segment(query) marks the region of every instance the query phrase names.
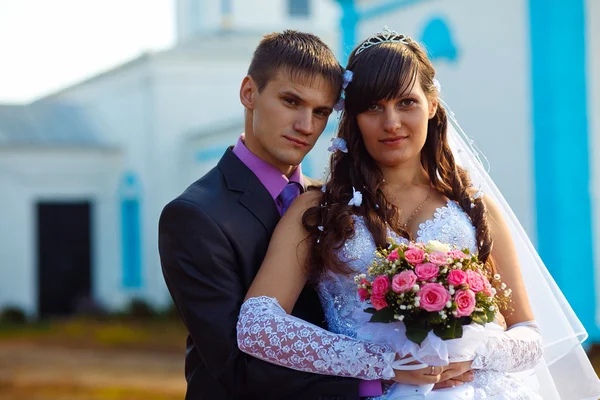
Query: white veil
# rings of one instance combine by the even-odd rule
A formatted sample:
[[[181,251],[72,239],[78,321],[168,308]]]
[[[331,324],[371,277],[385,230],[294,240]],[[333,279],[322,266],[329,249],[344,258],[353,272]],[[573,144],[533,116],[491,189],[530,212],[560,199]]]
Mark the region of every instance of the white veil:
[[[498,204],[509,227],[517,251],[523,277],[536,321],[540,328],[544,345],[544,358],[535,369],[535,375],[524,378],[533,385],[539,385],[539,391],[543,399],[548,400],[558,399],[565,400],[599,399],[600,395],[600,382],[581,344],[588,337],[585,329],[548,271],[518,220],[487,172],[471,139],[467,137],[458,124],[453,114],[445,103],[441,101],[448,113],[448,138],[456,163],[468,171],[475,187]]]

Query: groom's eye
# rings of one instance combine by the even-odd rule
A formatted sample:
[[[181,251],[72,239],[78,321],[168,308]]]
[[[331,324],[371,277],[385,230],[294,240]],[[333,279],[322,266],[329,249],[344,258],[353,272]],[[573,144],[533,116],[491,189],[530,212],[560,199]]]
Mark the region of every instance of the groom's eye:
[[[297,100],[292,98],[284,98],[284,101],[290,105],[294,106],[298,104]]]
[[[324,117],[328,117],[331,113],[331,112],[324,110],[315,110],[314,112],[317,116]]]

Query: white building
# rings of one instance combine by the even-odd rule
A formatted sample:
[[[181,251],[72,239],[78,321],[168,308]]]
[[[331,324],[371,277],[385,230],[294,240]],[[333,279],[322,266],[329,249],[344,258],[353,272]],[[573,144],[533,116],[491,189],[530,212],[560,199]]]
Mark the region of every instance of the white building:
[[[163,206],[216,163],[227,146],[234,143],[243,128],[243,110],[237,94],[255,46],[264,33],[292,28],[315,32],[336,50],[341,49],[340,21],[351,0],[177,0],[178,44],[168,51],[142,55],[128,63],[23,107],[0,107],[0,189],[9,196],[0,196],[0,287],[0,307],[14,303],[33,315],[46,312],[40,305],[59,292],[73,297],[86,291],[104,307],[119,308],[133,297],[143,297],[160,306],[169,299],[160,270],[157,249],[157,220]],[[545,14],[543,0],[488,2],[474,0],[356,1],[359,12],[386,5],[388,12],[358,23],[358,40],[388,26],[425,43],[437,67],[443,98],[450,104],[466,132],[471,135],[489,159],[493,177],[532,238],[540,243],[543,254],[550,235],[559,238],[567,225],[570,233],[595,238],[591,245],[600,244],[600,236],[590,218],[574,226],[573,221],[590,214],[597,221],[600,163],[592,154],[600,149],[600,4],[577,0],[565,10],[553,6],[563,17],[560,22]],[[88,237],[89,254],[83,264],[79,290],[63,277],[62,263],[73,262],[76,253],[52,243],[55,259],[47,259],[39,238],[46,229],[58,238],[61,228],[66,236],[73,224],[60,224],[55,232],[45,226],[44,213],[60,218],[48,204],[65,205],[72,216],[89,211]],[[545,113],[541,101],[556,79],[562,78],[565,107],[582,106],[583,116],[570,133],[568,113],[556,103]],[[568,279],[555,266],[552,271],[590,330],[596,310]],[[304,170],[318,179],[327,161],[326,148],[336,120],[332,116],[328,131],[304,163]],[[577,149],[569,149],[567,140],[556,148],[556,132],[545,144],[541,129],[545,120],[561,127]],[[559,167],[560,150],[571,151],[585,168],[580,175]],[[67,107],[75,112],[56,117],[52,124],[43,123],[39,108]],[[583,187],[591,175],[590,191],[572,193],[566,178],[583,179]],[[538,35],[542,20],[562,34],[543,39]],[[578,155],[588,137],[591,166]],[[577,41],[578,10],[585,15],[585,30]],[[565,197],[561,192],[572,195],[574,213],[565,212]],[[593,269],[583,270],[588,289],[593,290]],[[538,182],[559,178],[554,193]],[[36,137],[24,143],[20,140],[23,130]],[[536,60],[543,60],[556,70],[547,70]],[[27,121],[32,127],[22,127],[12,120]],[[545,150],[549,152],[547,171],[543,166]],[[547,218],[558,207],[557,220]],[[561,62],[559,54],[567,54],[568,62]],[[45,276],[60,276],[47,283]],[[80,118],[80,127],[70,118]],[[551,223],[558,224],[553,234]],[[59,310],[71,309],[63,304]]]

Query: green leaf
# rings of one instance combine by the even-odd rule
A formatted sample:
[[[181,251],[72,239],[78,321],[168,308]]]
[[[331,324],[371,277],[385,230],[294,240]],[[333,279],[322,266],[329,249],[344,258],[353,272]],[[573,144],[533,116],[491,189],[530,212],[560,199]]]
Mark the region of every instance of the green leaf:
[[[437,325],[434,329],[434,333],[443,340],[447,340],[451,339],[460,338],[463,336],[463,329],[462,325],[459,320],[455,319],[451,319],[446,323],[442,325]]]
[[[443,322],[443,321],[439,313],[435,312],[428,312],[425,317],[425,321],[433,325],[440,324]]]
[[[474,312],[471,316],[472,321],[476,323],[481,325],[485,325],[487,323],[487,319],[486,315],[482,312]]]
[[[391,307],[387,307],[383,309],[378,311],[374,312],[372,318],[371,316],[370,322],[382,322],[387,323],[395,321],[394,316],[394,309]]]
[[[494,321],[496,314],[496,312],[494,311],[486,310],[487,322],[490,323]]]
[[[431,329],[430,327],[424,327],[421,325],[406,324],[406,335],[409,340],[420,345],[427,336],[427,335]]]

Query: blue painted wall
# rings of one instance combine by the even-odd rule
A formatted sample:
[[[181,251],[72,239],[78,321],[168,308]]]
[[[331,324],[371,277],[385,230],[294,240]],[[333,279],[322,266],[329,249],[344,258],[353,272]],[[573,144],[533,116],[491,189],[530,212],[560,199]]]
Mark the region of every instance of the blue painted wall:
[[[538,248],[542,258],[589,333],[591,341],[599,341],[600,337],[595,320],[595,309],[593,228],[590,195],[590,175],[587,107],[585,0],[558,1],[529,0],[531,51],[531,61],[534,161],[538,241]],[[570,242],[576,246],[576,252],[583,257],[574,259],[571,251],[560,251],[559,244]]]

